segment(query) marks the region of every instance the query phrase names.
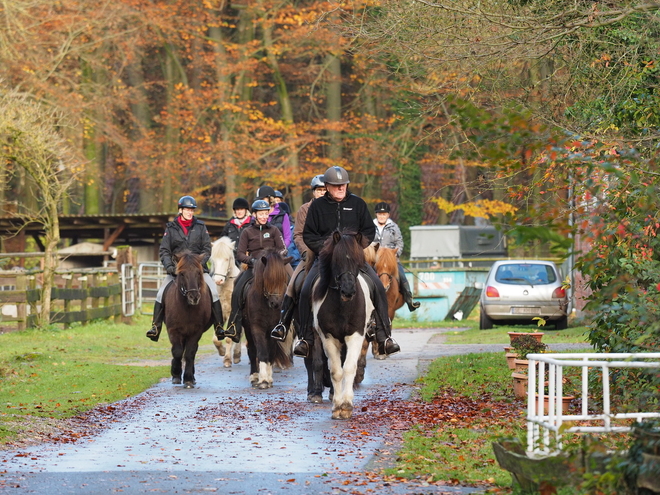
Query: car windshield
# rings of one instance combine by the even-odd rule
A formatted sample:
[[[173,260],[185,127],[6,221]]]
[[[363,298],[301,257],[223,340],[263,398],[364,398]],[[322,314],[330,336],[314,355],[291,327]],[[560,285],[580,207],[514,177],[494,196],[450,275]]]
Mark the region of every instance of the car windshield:
[[[513,263],[499,266],[495,274],[495,281],[499,283],[517,285],[527,284],[536,285],[555,283],[557,279],[554,269],[549,265],[525,263]]]

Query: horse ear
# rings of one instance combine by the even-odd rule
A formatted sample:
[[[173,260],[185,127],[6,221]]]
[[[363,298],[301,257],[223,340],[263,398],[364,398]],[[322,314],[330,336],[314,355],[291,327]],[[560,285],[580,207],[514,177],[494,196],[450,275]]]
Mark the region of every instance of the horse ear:
[[[375,241],[372,245],[374,249],[374,253],[378,253],[377,252],[380,247],[380,243],[376,242]]]
[[[333,240],[334,244],[337,244],[341,239],[341,234],[340,232],[335,230],[333,233]]]
[[[358,244],[358,245],[362,245],[362,238],[363,240],[362,234],[358,232],[356,235],[356,240]]]
[[[267,265],[267,260],[266,256],[262,256],[260,259],[263,264],[266,265]]]
[[[285,264],[289,264],[293,261],[293,257],[291,256],[289,256],[285,258],[284,257],[283,262]]]

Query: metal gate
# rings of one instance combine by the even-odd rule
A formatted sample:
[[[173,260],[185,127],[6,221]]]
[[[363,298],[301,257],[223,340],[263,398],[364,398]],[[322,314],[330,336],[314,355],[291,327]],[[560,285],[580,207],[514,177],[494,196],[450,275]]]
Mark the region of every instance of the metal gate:
[[[122,312],[123,316],[131,316],[135,314],[135,280],[133,266],[130,264],[122,264],[121,267],[122,307]]]
[[[137,283],[138,291],[138,311],[142,314],[153,314],[152,308],[146,311],[144,309],[144,304],[154,302],[158,291],[163,281],[166,276],[166,272],[161,262],[146,262],[138,264],[138,279]]]

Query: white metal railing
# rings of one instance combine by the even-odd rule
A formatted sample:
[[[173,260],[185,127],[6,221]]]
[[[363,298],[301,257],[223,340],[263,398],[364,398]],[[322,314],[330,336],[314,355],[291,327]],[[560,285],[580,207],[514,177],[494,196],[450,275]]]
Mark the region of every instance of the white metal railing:
[[[527,430],[527,449],[529,453],[541,453],[546,454],[561,449],[561,437],[564,432],[609,432],[630,431],[630,420],[642,421],[651,418],[660,418],[660,411],[617,412],[612,410],[610,391],[610,368],[635,368],[660,369],[660,353],[562,353],[560,354],[528,354],[529,364]],[[563,385],[563,371],[565,367],[581,367],[581,414],[564,414],[562,409]],[[602,399],[602,412],[589,414],[590,399],[589,388],[589,372],[601,373]],[[563,424],[571,421],[571,426]]]
[[[152,314],[143,310],[143,303],[147,302],[154,301],[161,284],[167,274],[161,262],[146,262],[138,264],[138,298],[137,307],[139,312],[143,314]]]

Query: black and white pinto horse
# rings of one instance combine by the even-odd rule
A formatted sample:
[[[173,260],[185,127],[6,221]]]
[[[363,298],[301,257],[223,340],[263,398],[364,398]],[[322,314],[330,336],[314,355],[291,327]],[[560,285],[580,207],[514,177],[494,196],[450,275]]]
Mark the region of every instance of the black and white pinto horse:
[[[370,297],[369,286],[361,269],[364,265],[365,260],[361,234],[335,231],[326,241],[319,255],[319,278],[313,287],[312,300],[313,324],[319,336],[329,363],[333,392],[332,419],[350,419],[353,411],[354,387],[366,332],[374,307]]]
[[[236,279],[240,273],[240,270],[236,264],[233,250],[235,242],[225,235],[213,242],[210,261],[212,266],[211,271],[213,278],[216,283],[221,303],[222,309],[224,315],[229,315],[231,311],[231,297]],[[241,358],[241,348],[240,343],[235,343],[229,338],[218,340],[214,333],[213,338],[213,342],[219,354],[223,359],[223,365],[227,368],[240,362]]]
[[[253,267],[254,277],[246,291],[245,301],[242,319],[246,337],[248,354],[250,361],[250,382],[254,388],[265,389],[273,387],[273,365],[286,369],[292,365],[292,347],[293,333],[289,331],[287,339],[283,342],[270,338],[271,329],[278,323],[283,298],[286,291],[290,275],[285,266],[291,261],[291,257],[283,258],[276,250],[268,249],[255,262]]]

